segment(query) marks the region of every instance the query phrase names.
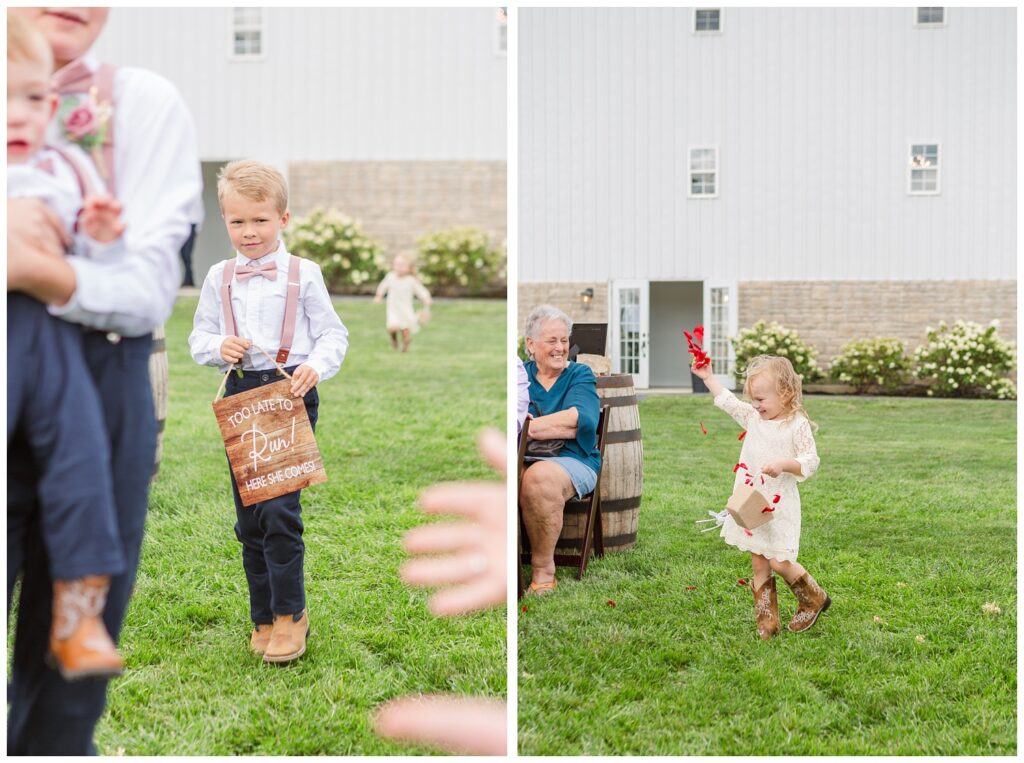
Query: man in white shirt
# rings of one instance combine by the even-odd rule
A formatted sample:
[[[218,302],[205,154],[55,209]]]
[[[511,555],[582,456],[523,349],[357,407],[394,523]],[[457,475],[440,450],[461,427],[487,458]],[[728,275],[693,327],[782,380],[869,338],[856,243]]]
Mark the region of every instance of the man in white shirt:
[[[127,572],[112,579],[103,619],[109,631],[116,639],[124,617],[138,565],[155,450],[156,426],[148,369],[153,330],[169,317],[181,279],[179,251],[190,230],[188,209],[202,190],[194,123],[173,84],[151,72],[130,68],[106,69],[87,53],[104,27],[109,8],[17,8],[48,38],[58,70],[53,79],[59,93],[84,105],[97,76],[112,70],[113,109],[107,126],[114,143],[90,152],[111,191],[123,206],[125,252],[121,258],[97,260],[86,256],[60,257],[63,226],[34,198],[8,201],[8,288],[25,292],[48,304],[51,313],[83,326],[85,359],[101,397],[106,432],[111,444],[111,468],[120,535],[124,544]],[[51,604],[51,586],[35,501],[8,503],[8,575],[21,573],[21,589],[9,693],[8,754],[95,754],[92,733],[105,705],[106,680],[67,683],[44,663]],[[37,474],[24,449],[11,445],[8,464],[9,479],[31,485]],[[51,143],[67,145],[76,136],[67,121],[58,118],[52,127]]]

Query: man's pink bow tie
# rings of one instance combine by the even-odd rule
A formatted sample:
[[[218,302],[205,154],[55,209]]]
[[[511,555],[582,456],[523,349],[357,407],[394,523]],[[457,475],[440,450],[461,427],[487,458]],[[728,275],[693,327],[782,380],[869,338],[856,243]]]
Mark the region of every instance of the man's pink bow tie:
[[[252,266],[240,265],[236,267],[235,273],[240,283],[256,276],[261,276],[269,280],[276,280],[277,274],[277,266],[276,262],[271,262],[266,264],[254,267]]]
[[[87,92],[93,83],[93,73],[81,58],[65,66],[54,75],[52,82],[54,88],[59,94]]]

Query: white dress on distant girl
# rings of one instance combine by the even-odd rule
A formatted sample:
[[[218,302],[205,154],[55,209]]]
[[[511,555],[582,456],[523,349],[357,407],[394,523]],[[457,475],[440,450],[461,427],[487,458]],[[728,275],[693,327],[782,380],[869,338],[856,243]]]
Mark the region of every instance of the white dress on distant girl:
[[[797,484],[813,474],[820,464],[810,423],[800,412],[788,419],[764,420],[751,404],[739,400],[731,391],[725,390],[714,399],[715,405],[730,415],[746,430],[738,462],[743,465],[735,473],[734,490],[744,484],[747,473],[754,475],[754,487],[776,508],[772,520],[752,530],[743,529],[727,514],[719,534],[726,542],[742,550],[782,561],[797,561],[801,524],[801,505]],[[784,472],[777,477],[763,476],[763,484],[759,472],[764,465],[783,459],[796,459],[802,466],[802,477]],[[781,496],[777,503],[771,503],[775,495]]]
[[[389,332],[405,330],[415,333],[419,331],[419,322],[414,307],[414,296],[426,303],[430,298],[429,292],[413,274],[400,275],[394,271],[390,271],[384,278],[378,289],[378,293],[386,294],[386,328]]]

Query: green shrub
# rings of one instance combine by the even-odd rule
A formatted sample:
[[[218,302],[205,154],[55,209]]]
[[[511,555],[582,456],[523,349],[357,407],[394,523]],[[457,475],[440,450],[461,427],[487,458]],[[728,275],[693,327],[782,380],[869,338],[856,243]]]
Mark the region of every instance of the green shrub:
[[[899,387],[906,379],[910,372],[911,362],[905,351],[902,343],[898,339],[880,337],[852,342],[844,347],[841,354],[833,359],[829,374],[835,380],[856,386],[859,391],[865,391],[868,387],[876,385],[891,391]]]
[[[1016,399],[1016,388],[1012,381],[1002,376],[1014,370],[1016,357],[1013,346],[997,337],[998,322],[994,321],[985,329],[977,323],[960,321],[950,326],[941,321],[937,329],[929,327],[926,332],[928,343],[916,349],[917,377],[931,384],[928,394],[946,397],[969,397],[1007,399]]]
[[[735,377],[738,385],[745,381],[745,370],[751,359],[759,355],[775,355],[788,358],[794,367],[797,374],[801,376],[804,383],[812,382],[823,376],[815,361],[816,351],[802,341],[796,331],[787,329],[775,322],[758,321],[752,328],[741,329],[737,336],[730,339],[735,351]]]
[[[457,228],[430,233],[417,239],[417,272],[423,283],[433,292],[451,295],[503,294],[505,290],[505,253],[502,246],[492,247],[486,233],[476,228]]]
[[[328,290],[337,293],[372,293],[386,272],[385,261],[379,245],[362,232],[359,222],[332,209],[326,211],[318,207],[313,209],[307,217],[294,220],[284,232],[285,243],[291,253],[312,260],[320,265]]]

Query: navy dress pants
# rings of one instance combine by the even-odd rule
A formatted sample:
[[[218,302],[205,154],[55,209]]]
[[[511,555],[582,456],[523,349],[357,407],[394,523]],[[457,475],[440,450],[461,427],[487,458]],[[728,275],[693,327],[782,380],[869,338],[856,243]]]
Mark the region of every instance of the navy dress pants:
[[[79,327],[49,315],[43,304],[21,293],[8,294],[7,448],[19,453],[9,465],[25,460],[38,481],[21,480],[22,470],[11,470],[7,504],[17,506],[31,505],[38,494],[41,527],[50,563],[50,573],[55,579],[68,580],[90,575],[111,575],[124,571],[124,559],[117,527],[110,471],[110,456],[99,397],[83,357],[83,333]],[[13,586],[19,570],[10,566],[19,555],[8,556],[7,609],[9,614]],[[15,511],[14,522],[25,519]]]
[[[236,512],[235,534],[242,546],[242,559],[250,596],[250,616],[254,624],[271,624],[275,615],[296,615],[305,609],[303,524],[301,518],[300,490],[246,507],[242,505],[236,482],[232,473],[231,480]],[[273,371],[246,371],[241,379],[232,371],[227,381],[225,397],[284,380]],[[314,431],[318,416],[319,394],[314,386],[304,397],[305,408]],[[295,368],[287,368],[290,374]]]
[[[9,489],[16,502],[8,504],[8,572],[21,570],[21,584],[10,682],[7,753],[13,755],[94,755],[93,731],[105,708],[107,679],[93,679],[69,683],[45,664],[52,609],[52,583],[41,527],[38,499],[31,487],[38,484],[38,473],[25,448],[16,453],[13,447],[9,450]],[[137,571],[147,507],[149,485],[155,454],[157,428],[148,371],[152,337],[126,338],[112,344],[103,333],[89,332],[83,335],[84,357],[100,398],[111,461],[111,472],[118,530],[125,558],[125,571],[113,577],[104,612],[105,626],[116,640],[119,635]]]

